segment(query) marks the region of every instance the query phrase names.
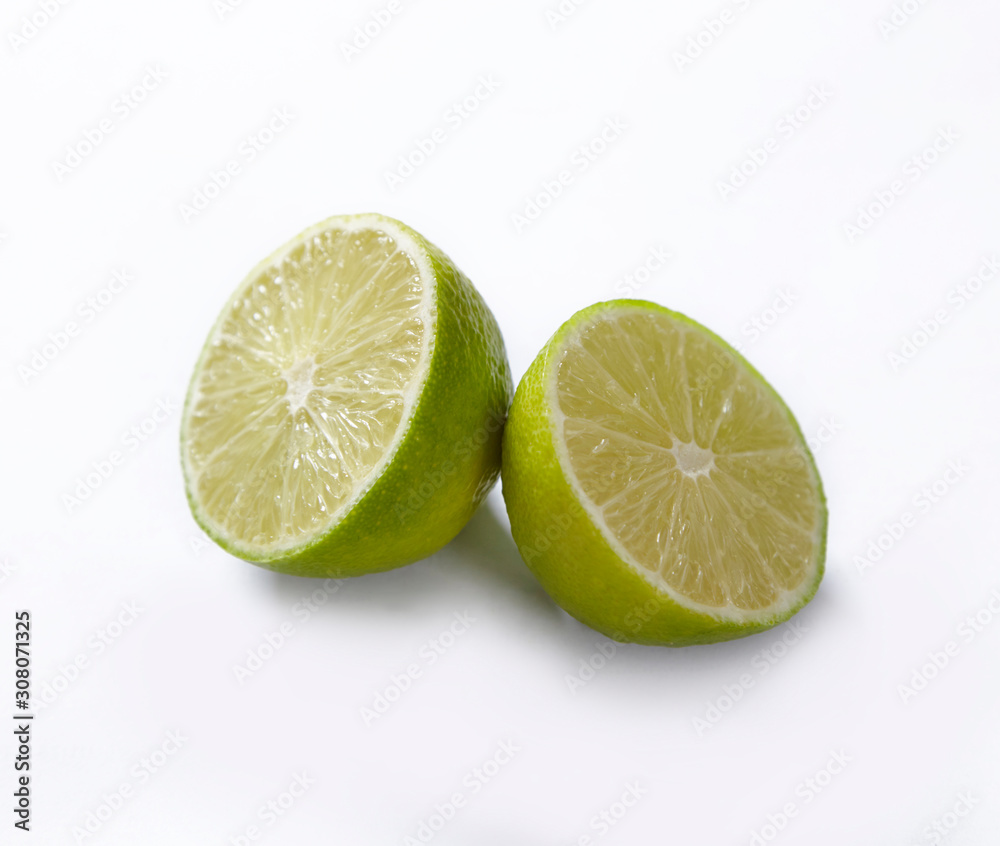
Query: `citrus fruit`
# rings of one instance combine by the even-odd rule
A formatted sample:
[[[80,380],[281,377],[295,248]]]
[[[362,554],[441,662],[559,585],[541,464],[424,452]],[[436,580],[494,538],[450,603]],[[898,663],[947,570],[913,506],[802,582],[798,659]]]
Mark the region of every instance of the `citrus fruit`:
[[[463,527],[495,482],[499,471],[501,434],[511,392],[511,379],[502,338],[495,319],[474,287],[446,255],[410,228],[390,218],[372,214],[331,218],[303,232],[258,265],[237,288],[210,333],[191,380],[181,426],[182,464],[190,507],[198,523],[218,544],[236,556],[271,569],[304,576],[349,576],[392,568],[423,558],[443,546]]]
[[[823,573],[827,516],[821,480],[795,418],[772,387],[729,345],[695,321],[650,302],[621,300],[594,305],[577,313],[556,332],[519,383],[504,434],[503,489],[513,536],[525,561],[557,603],[579,620],[616,640],[673,646],[720,641],[755,633],[788,619],[814,595]]]

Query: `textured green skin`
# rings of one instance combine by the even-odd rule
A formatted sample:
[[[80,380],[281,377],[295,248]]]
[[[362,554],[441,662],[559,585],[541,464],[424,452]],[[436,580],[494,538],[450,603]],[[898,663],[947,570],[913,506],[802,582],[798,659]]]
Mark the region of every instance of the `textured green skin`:
[[[792,413],[755,369],[724,341],[691,319],[653,303],[639,300],[618,300],[596,304],[577,313],[557,331],[533,362],[519,384],[510,411],[503,442],[503,492],[513,536],[525,562],[557,604],[580,621],[614,640],[661,646],[680,646],[724,641],[758,633],[787,620],[814,596],[824,572],[827,518],[826,505],[818,472]],[[555,447],[556,428],[546,395],[552,368],[569,335],[596,315],[622,307],[636,307],[668,315],[706,333],[765,384],[785,410],[800,437],[817,482],[822,506],[822,525],[816,577],[800,601],[789,611],[750,623],[727,621],[683,607],[643,578],[617,554],[579,502],[561,466]]]
[[[309,577],[349,577],[396,568],[427,557],[447,544],[468,522],[495,483],[499,475],[502,431],[513,388],[503,338],[493,315],[471,282],[442,251],[401,222],[384,217],[406,231],[426,252],[437,279],[435,344],[427,377],[406,432],[394,456],[368,491],[328,532],[302,548],[266,557],[252,557],[214,533],[200,520],[187,483],[188,502],[197,521],[213,540],[233,555],[274,571]]]

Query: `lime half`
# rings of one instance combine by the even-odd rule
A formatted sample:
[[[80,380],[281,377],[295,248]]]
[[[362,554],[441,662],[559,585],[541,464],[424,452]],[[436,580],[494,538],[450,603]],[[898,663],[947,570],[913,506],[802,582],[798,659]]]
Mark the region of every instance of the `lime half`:
[[[498,478],[501,432],[512,387],[502,338],[492,314],[470,282],[443,253],[407,226],[378,214],[331,218],[304,232],[256,267],[236,290],[212,329],[192,378],[182,422],[182,461],[191,511],[208,534],[232,554],[269,568],[301,575],[345,576],[392,568],[425,557],[443,546],[462,528]]]
[[[730,346],[696,322],[652,303],[622,300],[599,304],[579,312],[558,330],[530,367],[517,390],[504,438],[503,489],[513,534],[524,559],[559,605],[578,619],[615,639],[665,645],[712,642],[749,635],[786,620],[814,595],[823,574],[827,517],[822,485],[811,454],[789,409],[762,377]]]

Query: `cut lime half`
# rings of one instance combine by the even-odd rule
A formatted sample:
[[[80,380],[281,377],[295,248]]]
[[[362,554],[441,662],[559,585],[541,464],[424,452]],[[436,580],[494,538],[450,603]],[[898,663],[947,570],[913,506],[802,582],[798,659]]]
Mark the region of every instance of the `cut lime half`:
[[[332,218],[304,232],[256,267],[238,288],[212,329],[192,378],[182,424],[182,460],[192,512],[206,532],[234,555],[265,566],[302,575],[350,575],[397,566],[431,554],[459,531],[497,478],[501,430],[510,390],[510,377],[499,329],[477,291],[445,255],[403,223],[377,215]],[[452,472],[437,473],[445,461]]]
[[[504,493],[515,539],[527,563],[558,602],[578,619],[617,639],[672,645],[720,640],[751,634],[787,619],[814,594],[822,575],[825,550],[826,510],[821,481],[797,423],[780,397],[736,351],[708,330],[680,314],[644,301],[613,301],[582,310],[558,331],[528,370],[516,393],[504,442]]]

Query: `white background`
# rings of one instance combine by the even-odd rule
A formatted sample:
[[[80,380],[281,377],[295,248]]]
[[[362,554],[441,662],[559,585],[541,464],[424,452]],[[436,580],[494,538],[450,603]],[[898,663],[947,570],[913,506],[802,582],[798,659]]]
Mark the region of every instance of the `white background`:
[[[405,844],[455,792],[466,800],[431,843],[476,844],[751,844],[754,831],[779,844],[932,844],[937,819],[954,845],[996,843],[999,809],[1000,582],[996,541],[998,281],[966,282],[1000,247],[1000,14],[994,0],[910,0],[890,30],[891,1],[705,0],[680,4],[588,0],[559,22],[544,3],[401,0],[389,25],[348,61],[343,46],[383,3],[247,0],[228,11],[208,0],[167,3],[69,2],[49,17],[38,0],[10,0],[0,16],[0,112],[4,117],[0,204],[2,454],[0,632],[12,644],[14,609],[33,612],[33,832],[21,835],[4,809],[2,842],[125,844],[235,844],[256,823],[261,843]],[[380,210],[406,221],[441,246],[476,283],[502,325],[516,379],[559,324],[579,308],[627,291],[685,312],[739,345],[789,402],[817,450],[830,508],[828,572],[817,597],[788,628],[727,644],[677,650],[624,646],[582,685],[569,683],[606,640],[561,613],[528,574],[509,536],[499,488],[454,543],[425,562],[322,592],[322,583],[275,575],[235,560],[205,541],[186,509],[178,463],[178,407],[204,336],[231,290],[259,259],[305,227],[331,214]],[[422,675],[369,726],[362,712],[413,662]],[[564,168],[574,180],[526,227],[513,218]],[[385,178],[438,126],[445,139],[401,185]],[[312,785],[270,826],[257,812],[304,772]],[[233,671],[285,624],[288,641],[241,685]],[[278,108],[292,118],[252,162],[239,151]],[[197,216],[182,210],[231,159],[240,171]],[[583,171],[577,151],[616,118],[626,129]],[[433,664],[423,657],[458,612],[475,620]],[[67,499],[115,449],[124,460],[77,505]],[[736,191],[719,189],[771,137],[779,144]],[[864,229],[846,229],[898,179],[904,191]],[[13,713],[13,647],[0,664],[0,718]],[[851,759],[818,793],[805,785],[835,752]],[[633,784],[643,796],[609,828],[600,816]],[[187,739],[149,775],[137,774],[172,731]],[[485,784],[474,776],[507,740],[519,749]],[[12,737],[4,729],[0,765],[6,809],[13,786]],[[498,85],[458,122],[452,104],[474,94],[482,75]],[[627,280],[656,247],[673,256],[638,286]],[[77,161],[67,153],[104,121],[112,131]],[[947,664],[922,685],[923,664],[954,640]],[[110,817],[102,804],[125,784],[132,794]],[[690,37],[707,45],[692,62],[677,62]],[[326,603],[306,618],[301,601],[317,589]],[[915,162],[943,131],[958,138]],[[973,797],[965,817],[947,816],[964,793]],[[146,82],[134,110],[118,98]],[[97,813],[106,818],[90,838],[79,833]],[[103,292],[116,270],[133,281]],[[767,820],[794,810],[781,832]],[[807,116],[791,133],[785,114]],[[979,631],[962,623],[980,611]]]

